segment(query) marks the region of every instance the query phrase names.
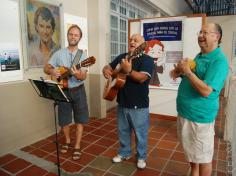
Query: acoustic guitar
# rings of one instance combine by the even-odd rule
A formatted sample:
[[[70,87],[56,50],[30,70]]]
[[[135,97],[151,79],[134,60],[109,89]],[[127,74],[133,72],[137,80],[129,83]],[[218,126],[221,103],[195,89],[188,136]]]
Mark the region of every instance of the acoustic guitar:
[[[57,78],[53,76],[51,76],[51,80],[58,82],[59,85],[63,88],[68,88],[68,79],[72,76],[70,68],[64,67],[66,66],[63,66],[55,68],[58,69],[60,73],[60,76]],[[90,56],[92,57],[89,57],[81,62],[79,64],[75,65],[77,69],[80,69],[82,67],[87,67],[93,65],[95,63],[96,59],[94,56]]]
[[[113,71],[111,76],[107,81],[105,85],[103,94],[103,98],[110,101],[114,100],[114,99],[117,95],[119,90],[124,86],[126,79],[127,74],[123,73],[119,63]],[[143,42],[142,44],[135,49],[132,53],[128,53],[126,57],[128,60],[132,60],[141,56],[143,53],[147,45],[146,42]]]

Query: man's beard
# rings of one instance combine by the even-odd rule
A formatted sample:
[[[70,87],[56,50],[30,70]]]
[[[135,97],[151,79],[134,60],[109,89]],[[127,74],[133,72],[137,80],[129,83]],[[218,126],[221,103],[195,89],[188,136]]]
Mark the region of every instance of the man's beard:
[[[73,46],[73,47],[78,45],[79,41],[75,42],[69,42],[68,40],[69,46]]]

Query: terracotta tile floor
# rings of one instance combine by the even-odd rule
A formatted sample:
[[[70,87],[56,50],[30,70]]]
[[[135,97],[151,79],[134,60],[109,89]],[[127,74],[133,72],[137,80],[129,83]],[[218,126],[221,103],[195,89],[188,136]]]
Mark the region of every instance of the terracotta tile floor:
[[[89,124],[85,125],[84,134],[82,140],[82,150],[83,154],[80,160],[74,162],[71,157],[72,153],[72,147],[67,154],[60,154],[61,175],[106,176],[115,176],[119,175],[130,176],[172,176],[188,175],[190,169],[189,165],[185,160],[182,149],[177,139],[176,130],[176,121],[170,118],[166,120],[156,115],[151,115],[151,124],[149,132],[148,156],[147,161],[147,168],[141,171],[136,169],[135,157],[133,156],[130,160],[117,164],[112,164],[111,159],[116,153],[119,146],[117,134],[116,115],[115,110],[109,111],[106,118],[100,119],[91,118]],[[0,175],[3,176],[13,175],[20,176],[54,176],[58,173],[57,166],[54,164],[57,160],[56,149],[54,141],[55,139],[55,135],[53,135],[36,143],[0,157]],[[217,176],[227,175],[226,142],[222,140],[219,136],[224,129],[220,128],[223,114],[220,110],[216,123],[215,151],[213,165],[214,171],[213,175],[219,175]],[[58,137],[60,144],[63,140],[63,136],[59,132]],[[74,125],[71,134],[73,144],[74,142]]]

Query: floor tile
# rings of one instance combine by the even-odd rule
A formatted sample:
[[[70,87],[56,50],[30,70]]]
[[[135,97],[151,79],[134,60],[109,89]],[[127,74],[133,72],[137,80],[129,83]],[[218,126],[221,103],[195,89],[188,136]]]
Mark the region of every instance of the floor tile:
[[[100,137],[92,134],[88,134],[84,136],[83,135],[82,140],[86,142],[92,143],[98,140],[99,138],[100,140]]]
[[[165,134],[163,133],[153,131],[150,131],[148,134],[149,139],[150,138],[159,139]]]
[[[73,173],[78,172],[82,169],[82,166],[81,166],[70,161],[68,161],[64,162],[61,166],[61,168],[67,172]]]
[[[174,152],[171,158],[171,160],[179,161],[183,162],[187,162],[185,158],[185,156],[183,152]]]
[[[172,150],[168,150],[156,148],[150,153],[150,156],[155,157],[160,157],[165,159],[169,159],[173,152]]]
[[[118,136],[117,132],[111,132],[109,133],[103,137],[115,140],[118,140]]]
[[[106,138],[102,138],[98,140],[95,144],[100,145],[105,147],[109,147],[116,143],[116,142],[117,141]]]
[[[117,149],[113,148],[110,148],[108,149],[102,153],[102,155],[107,157],[112,158],[117,155],[117,151],[118,153]]]
[[[45,139],[43,140],[41,140],[37,142],[32,144],[31,146],[37,148],[44,145],[49,143],[49,141]]]
[[[47,171],[43,169],[33,165],[29,167],[17,174],[16,176],[35,176],[33,175],[41,176],[45,175],[47,172]]]
[[[107,124],[101,127],[103,128],[100,129],[106,130],[104,131],[111,132],[117,130],[117,126],[115,125]]]
[[[102,124],[103,126],[103,123],[98,121],[94,121],[96,122],[91,122],[90,121],[89,126],[95,127],[96,128],[101,126]]]
[[[107,131],[101,129],[97,129],[95,130],[90,134],[92,134],[103,137],[104,136],[107,134]]]
[[[178,134],[173,135],[175,134],[167,134],[163,136],[162,140],[165,140],[174,142],[178,142],[177,135]]]
[[[0,176],[9,176],[11,175],[2,170],[0,170]]]
[[[165,166],[168,160],[167,160],[163,158],[158,157],[154,157],[150,155],[147,160],[147,167],[152,168],[156,170],[162,171],[162,170]]]
[[[105,147],[100,146],[95,144],[92,145],[83,150],[85,152],[90,153],[88,154],[98,155],[105,151],[107,148]]]
[[[176,148],[177,144],[177,142],[168,141],[164,140],[162,140],[158,143],[157,148],[166,149],[174,150]]]
[[[46,151],[46,152],[51,153],[55,151],[56,149],[56,144],[51,142],[51,143],[46,144],[40,147],[40,149]]]
[[[21,149],[21,150],[27,152],[32,152],[30,151],[37,149],[35,147],[31,146],[27,146],[22,148]]]
[[[91,132],[95,130],[97,128],[90,126],[84,126],[84,130],[83,128],[84,132]]]
[[[30,152],[30,154],[32,154],[41,158],[43,158],[49,155],[49,153],[39,149],[36,149]]]
[[[58,174],[52,173],[48,173],[44,176],[58,176]]]
[[[85,173],[90,174],[87,176],[103,176],[105,172],[106,171],[102,171],[98,169],[94,168],[87,166],[89,167],[87,167],[80,171],[82,172],[79,173],[83,174],[87,174]]]
[[[113,173],[112,173],[109,172],[104,175],[105,176],[121,176]]]
[[[188,174],[188,173],[190,169],[190,165],[186,163],[181,162],[169,161],[164,169],[164,172],[175,174],[179,176],[189,175]]]
[[[11,173],[16,173],[21,170],[22,170],[31,165],[32,164],[20,158],[17,159],[3,166],[2,168]]]
[[[127,163],[128,162],[120,162],[122,163],[117,163],[113,164],[112,168],[108,170],[111,171],[113,173],[122,175],[123,176],[130,176],[136,169],[136,165]]]
[[[6,165],[8,163],[16,159],[17,159],[17,157],[11,154],[7,154],[1,157],[0,158],[0,166]]]
[[[159,141],[158,139],[152,138],[148,138],[148,145],[151,146],[156,146]]]
[[[44,159],[53,163],[57,163],[57,156],[55,155],[50,155],[52,154],[49,155],[46,157]],[[59,159],[60,164],[61,162],[61,164],[66,160],[61,157]]]
[[[139,170],[136,170],[134,174],[131,175],[133,176],[159,176],[160,174],[160,172],[156,170],[148,168],[146,168],[142,170],[137,169]]]
[[[106,157],[99,157],[101,156],[97,157],[94,161],[89,164],[91,167],[96,168],[102,170],[108,170],[112,165],[113,164],[110,158]]]

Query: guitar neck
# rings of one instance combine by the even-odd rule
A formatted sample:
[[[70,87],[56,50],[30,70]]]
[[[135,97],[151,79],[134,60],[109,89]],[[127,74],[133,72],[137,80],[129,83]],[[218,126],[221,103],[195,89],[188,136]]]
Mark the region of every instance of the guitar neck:
[[[95,57],[92,56],[75,65],[76,69],[80,69],[82,67],[87,67],[95,63],[96,60]],[[64,68],[63,72],[61,72],[61,74],[60,78],[62,79],[66,79],[70,77],[71,75],[72,77],[71,71],[72,70],[66,67],[61,67]]]
[[[127,54],[127,58],[129,61],[136,58],[141,57],[139,56],[143,55],[143,52],[138,53],[140,54],[135,53],[131,53],[131,52]]]

